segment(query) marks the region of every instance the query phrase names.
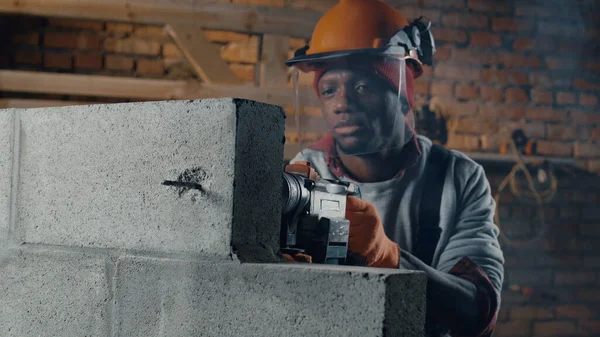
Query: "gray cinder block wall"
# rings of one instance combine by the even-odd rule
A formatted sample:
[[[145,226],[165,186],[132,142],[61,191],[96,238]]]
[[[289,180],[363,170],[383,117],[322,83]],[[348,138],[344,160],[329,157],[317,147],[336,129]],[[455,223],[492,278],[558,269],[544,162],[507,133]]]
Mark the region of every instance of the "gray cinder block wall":
[[[285,263],[277,258],[284,131],[284,111],[279,107],[240,99],[211,99],[203,100],[135,103],[0,111],[0,336],[423,336],[425,279],[422,273],[365,268]],[[162,185],[165,180],[199,183],[203,190]]]

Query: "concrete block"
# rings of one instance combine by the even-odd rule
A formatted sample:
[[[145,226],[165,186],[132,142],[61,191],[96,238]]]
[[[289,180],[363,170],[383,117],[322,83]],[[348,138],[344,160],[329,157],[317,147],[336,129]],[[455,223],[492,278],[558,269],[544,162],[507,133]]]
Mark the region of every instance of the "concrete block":
[[[13,151],[14,109],[2,109],[0,112],[0,242],[6,239],[8,235],[10,213],[11,201],[11,185],[12,177],[13,155]]]
[[[240,99],[205,99],[207,100],[155,102],[67,107],[25,110],[21,114],[21,148],[17,235],[23,242],[86,247],[114,248],[172,253],[199,254],[203,256],[230,259],[232,248],[243,261],[272,260],[279,241],[284,125],[284,110],[280,107]],[[161,185],[164,180],[178,180],[201,184],[205,191]]]
[[[193,262],[124,257],[117,262],[115,301],[116,334],[122,336],[370,336],[423,336],[426,278],[424,273],[397,270],[354,267],[298,264],[265,264]]]
[[[104,259],[69,253],[58,253],[47,251],[28,252],[20,250],[0,250],[0,297],[2,301],[0,308],[0,336],[109,336],[110,322],[108,307],[110,300]]]

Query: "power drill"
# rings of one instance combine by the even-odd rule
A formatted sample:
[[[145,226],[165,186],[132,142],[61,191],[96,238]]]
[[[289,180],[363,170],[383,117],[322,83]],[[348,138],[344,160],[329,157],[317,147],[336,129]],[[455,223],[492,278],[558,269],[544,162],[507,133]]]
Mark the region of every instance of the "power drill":
[[[341,264],[345,261],[348,249],[348,242],[350,223],[345,217],[346,205],[346,200],[349,195],[359,195],[360,193],[357,185],[345,181],[322,179],[311,166],[309,162],[300,162],[287,166],[283,176],[283,187],[282,196],[283,200],[280,238],[281,252],[293,255],[299,253],[310,255],[314,263]]]

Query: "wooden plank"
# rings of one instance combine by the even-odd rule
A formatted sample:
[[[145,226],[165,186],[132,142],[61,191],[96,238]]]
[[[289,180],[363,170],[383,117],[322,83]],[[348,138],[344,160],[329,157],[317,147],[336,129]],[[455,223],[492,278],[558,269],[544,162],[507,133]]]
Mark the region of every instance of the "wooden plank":
[[[202,28],[196,26],[168,24],[163,27],[175,42],[183,54],[190,63],[200,78],[205,82],[211,84],[226,84],[239,85],[243,83],[231,70],[228,64],[221,58],[220,53],[217,49],[206,37]]]
[[[280,35],[264,34],[262,42],[262,48],[260,64],[260,87],[283,87],[287,86],[288,78],[288,67],[284,64],[287,59],[290,46],[290,38],[287,36]]]
[[[7,98],[6,98],[4,99],[0,99],[0,109],[12,108],[23,109],[34,108],[57,107],[67,106],[82,105],[100,104],[102,103],[92,102],[71,101],[61,100],[56,100],[34,99]]]
[[[170,24],[183,24],[196,25],[203,28],[262,34],[266,33],[286,35],[296,37],[310,37],[316,23],[324,12],[320,11],[292,8],[287,8],[234,4],[227,1],[179,0],[0,0],[0,12],[5,12],[44,16],[50,16],[111,21],[118,21],[159,25]]]
[[[232,86],[228,85],[205,84],[194,80],[187,81],[177,80],[146,79],[109,76],[71,74],[6,70],[0,70],[0,91],[32,93],[63,94],[102,97],[108,97],[144,100],[174,100],[215,98],[224,97],[243,98],[276,105],[285,106],[291,105],[294,97],[292,88],[274,88],[264,89],[249,85]],[[302,88],[299,93],[301,104],[313,107],[318,107],[320,102],[311,88]]]

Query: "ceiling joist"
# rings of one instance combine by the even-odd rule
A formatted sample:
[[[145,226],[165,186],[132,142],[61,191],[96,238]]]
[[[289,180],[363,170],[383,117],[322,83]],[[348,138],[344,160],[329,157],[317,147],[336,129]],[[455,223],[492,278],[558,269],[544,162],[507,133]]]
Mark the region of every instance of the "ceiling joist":
[[[228,97],[248,99],[285,107],[290,105],[294,100],[294,94],[292,88],[259,88],[252,85],[222,85],[202,83],[196,80],[173,80],[149,79],[109,76],[72,74],[6,70],[0,70],[0,91],[28,93],[37,93],[118,98],[140,100],[170,100],[193,99],[220,98]],[[299,92],[299,100],[302,105],[310,107],[319,107],[319,102],[313,90],[309,88],[302,88]]]
[[[323,13],[319,11],[291,8],[284,8],[238,4],[197,0],[189,1],[155,0],[150,1],[146,0],[0,0],[0,12],[24,14],[42,16],[127,22],[158,25],[172,24],[177,25],[191,25],[209,29],[236,31],[245,33],[274,34],[308,38],[312,33],[314,26]]]

